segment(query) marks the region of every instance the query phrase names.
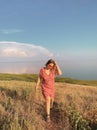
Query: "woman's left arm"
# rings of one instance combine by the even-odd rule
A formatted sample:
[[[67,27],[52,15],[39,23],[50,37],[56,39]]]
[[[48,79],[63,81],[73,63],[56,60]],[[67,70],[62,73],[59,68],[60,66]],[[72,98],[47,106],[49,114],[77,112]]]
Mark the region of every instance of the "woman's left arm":
[[[61,75],[62,75],[62,72],[58,64],[56,62],[56,74]]]

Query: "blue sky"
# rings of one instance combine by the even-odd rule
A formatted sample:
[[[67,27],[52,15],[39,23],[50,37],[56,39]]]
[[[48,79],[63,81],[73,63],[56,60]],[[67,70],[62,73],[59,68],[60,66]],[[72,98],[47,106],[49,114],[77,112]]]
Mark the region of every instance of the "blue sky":
[[[3,62],[5,58],[8,61],[10,57],[12,60],[20,58],[26,58],[26,60],[30,58],[39,60],[42,59],[54,58],[58,61],[64,72],[64,75],[69,77],[89,79],[97,79],[97,42],[97,0],[1,0],[0,3],[0,57]]]

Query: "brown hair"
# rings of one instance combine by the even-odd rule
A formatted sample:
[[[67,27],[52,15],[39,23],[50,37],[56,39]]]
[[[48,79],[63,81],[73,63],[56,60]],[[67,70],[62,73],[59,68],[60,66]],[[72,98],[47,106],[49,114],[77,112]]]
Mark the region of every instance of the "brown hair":
[[[52,64],[56,65],[54,60],[53,59],[49,59],[51,60],[48,60],[46,64],[45,63],[46,66],[51,63],[54,63]]]

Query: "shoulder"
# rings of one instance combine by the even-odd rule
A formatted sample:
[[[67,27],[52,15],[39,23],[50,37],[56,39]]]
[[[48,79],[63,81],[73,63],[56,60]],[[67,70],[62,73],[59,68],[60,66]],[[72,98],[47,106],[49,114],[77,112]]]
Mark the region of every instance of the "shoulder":
[[[40,69],[40,74],[42,74],[44,72],[45,68],[44,67]]]
[[[43,66],[41,69],[40,67],[40,73],[42,70],[43,72],[45,68]]]
[[[45,69],[43,68],[41,68],[39,74],[39,76],[40,78],[44,77],[44,73]]]

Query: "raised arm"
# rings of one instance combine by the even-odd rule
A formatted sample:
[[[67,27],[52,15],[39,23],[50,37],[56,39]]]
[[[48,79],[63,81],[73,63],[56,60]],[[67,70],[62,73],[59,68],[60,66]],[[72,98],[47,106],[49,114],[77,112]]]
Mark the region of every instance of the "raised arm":
[[[62,72],[58,64],[56,62],[56,74],[61,75],[62,75]]]

